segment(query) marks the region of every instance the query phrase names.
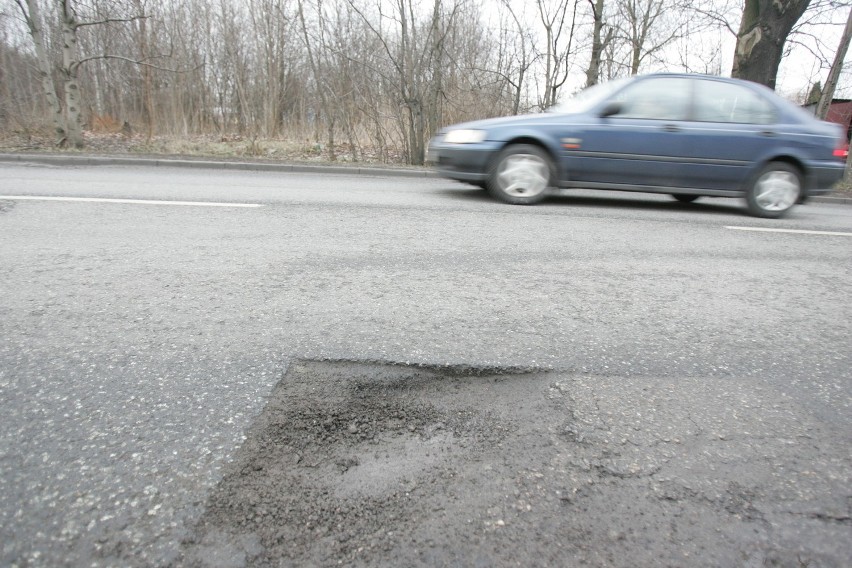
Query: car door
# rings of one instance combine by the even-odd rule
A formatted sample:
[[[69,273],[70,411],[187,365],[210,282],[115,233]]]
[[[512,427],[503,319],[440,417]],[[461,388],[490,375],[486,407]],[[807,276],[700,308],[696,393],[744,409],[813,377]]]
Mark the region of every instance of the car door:
[[[754,167],[755,162],[763,159],[779,141],[780,132],[776,120],[776,112],[774,106],[757,92],[747,86],[708,78],[695,80],[696,86],[692,119],[684,131],[686,144],[690,150],[690,159],[686,162],[684,172],[684,187],[718,190],[739,190]]]
[[[590,187],[602,186],[611,187],[623,186],[627,189],[640,189],[644,187],[679,187],[682,183],[684,163],[689,153],[683,142],[684,121],[688,118],[691,101],[691,80],[683,77],[648,77],[637,81],[615,94],[608,102],[619,104],[619,111],[613,115],[597,117],[581,131],[563,143],[565,166],[569,180],[582,183]]]

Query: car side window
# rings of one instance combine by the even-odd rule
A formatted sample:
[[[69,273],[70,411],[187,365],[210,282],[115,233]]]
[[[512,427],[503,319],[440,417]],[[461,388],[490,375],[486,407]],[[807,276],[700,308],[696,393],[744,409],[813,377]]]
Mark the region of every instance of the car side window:
[[[622,108],[616,117],[627,118],[665,120],[686,120],[688,116],[691,96],[689,80],[681,78],[653,78],[638,82],[618,93],[612,100],[622,103]]]
[[[696,90],[695,121],[749,124],[769,124],[775,122],[775,113],[772,105],[757,94],[744,86],[717,81],[701,80]]]

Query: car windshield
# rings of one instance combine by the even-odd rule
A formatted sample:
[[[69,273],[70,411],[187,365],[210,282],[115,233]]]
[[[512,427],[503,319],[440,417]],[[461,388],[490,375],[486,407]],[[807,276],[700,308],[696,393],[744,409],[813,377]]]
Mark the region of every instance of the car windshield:
[[[563,114],[573,114],[587,111],[592,108],[618,90],[631,80],[631,78],[621,78],[592,86],[577,93],[570,98],[557,104],[549,109],[548,112]]]

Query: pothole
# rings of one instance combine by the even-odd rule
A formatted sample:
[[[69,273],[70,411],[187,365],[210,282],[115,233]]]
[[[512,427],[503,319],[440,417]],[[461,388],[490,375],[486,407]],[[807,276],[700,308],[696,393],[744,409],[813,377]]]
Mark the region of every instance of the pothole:
[[[334,565],[377,561],[403,565],[415,560],[399,556],[400,534],[421,543],[409,549],[410,554],[429,554],[447,534],[444,515],[480,517],[487,511],[470,511],[464,502],[488,503],[481,496],[492,494],[499,503],[508,476],[498,474],[505,444],[525,429],[515,411],[533,399],[545,404],[543,373],[500,374],[501,369],[435,368],[341,362],[296,362],[271,394],[267,406],[248,431],[247,438],[213,492],[192,537],[185,544],[181,565],[194,566]]]

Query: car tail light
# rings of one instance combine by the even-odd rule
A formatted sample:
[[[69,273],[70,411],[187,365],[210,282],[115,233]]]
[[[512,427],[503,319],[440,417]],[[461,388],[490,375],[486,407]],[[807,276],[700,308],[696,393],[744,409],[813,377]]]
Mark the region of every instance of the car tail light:
[[[833,152],[834,156],[843,160],[847,160],[849,151],[849,144],[843,141],[839,141],[837,146]]]

